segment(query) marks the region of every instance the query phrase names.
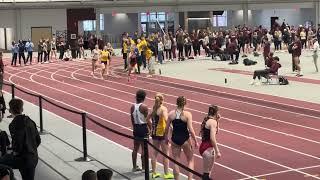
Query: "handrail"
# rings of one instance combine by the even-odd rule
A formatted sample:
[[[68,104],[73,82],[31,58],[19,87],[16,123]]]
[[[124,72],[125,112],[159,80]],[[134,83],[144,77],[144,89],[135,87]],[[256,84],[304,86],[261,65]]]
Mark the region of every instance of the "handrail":
[[[117,131],[111,128],[106,126],[89,116],[85,112],[81,112],[68,108],[62,106],[40,95],[29,92],[25,90],[20,87],[18,87],[14,84],[8,83],[3,83],[3,85],[10,86],[11,88],[12,94],[12,98],[16,97],[15,96],[15,89],[32,96],[34,97],[38,97],[39,99],[39,105],[40,127],[40,131],[42,134],[44,130],[43,126],[42,101],[43,100],[52,105],[72,113],[76,114],[81,115],[82,121],[82,129],[83,151],[82,150],[83,156],[84,157],[78,158],[83,161],[87,161],[88,159],[87,146],[87,139],[86,134],[87,130],[86,126],[86,122],[87,118],[89,120],[96,125],[106,130],[123,137],[134,140],[143,141],[145,154],[144,162],[146,170],[145,171],[145,179],[149,179],[149,157],[148,146],[150,146],[156,151],[157,151],[163,156],[168,159],[175,164],[179,166],[185,170],[195,175],[195,176],[202,177],[202,174],[196,171],[191,169],[183,164],[177,161],[171,157],[167,155],[159,149],[149,142],[148,138],[142,139],[137,139],[134,137],[130,135],[120,132]]]

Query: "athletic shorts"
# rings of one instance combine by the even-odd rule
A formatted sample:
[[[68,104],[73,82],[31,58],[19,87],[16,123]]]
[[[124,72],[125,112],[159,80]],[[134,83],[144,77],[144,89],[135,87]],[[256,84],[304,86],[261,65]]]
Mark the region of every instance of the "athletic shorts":
[[[108,61],[101,61],[101,63],[107,65]]]
[[[165,139],[164,136],[160,136],[152,135],[152,139],[154,140],[163,141]]]
[[[123,59],[125,59],[126,61],[127,57],[127,53],[123,53]]]
[[[52,50],[56,50],[56,48],[52,48]]]
[[[133,132],[133,136],[138,139],[143,139],[148,137],[148,129],[147,124],[135,124],[134,127]]]
[[[131,66],[135,66],[137,63],[137,58],[130,58],[130,64]]]
[[[202,142],[199,148],[199,152],[201,156],[202,156],[204,152],[208,149],[213,147],[212,143],[209,141],[205,141],[203,142]]]

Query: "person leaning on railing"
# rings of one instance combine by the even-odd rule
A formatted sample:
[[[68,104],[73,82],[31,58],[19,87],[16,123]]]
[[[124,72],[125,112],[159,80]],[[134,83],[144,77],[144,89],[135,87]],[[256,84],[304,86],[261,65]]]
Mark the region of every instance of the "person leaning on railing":
[[[33,180],[35,175],[35,171],[38,161],[38,154],[37,149],[41,142],[40,136],[36,126],[35,122],[26,115],[22,114],[23,110],[23,101],[19,99],[13,99],[9,102],[10,112],[14,118],[9,125],[9,129],[12,139],[12,148],[13,152],[4,156],[0,158],[0,163],[8,166],[14,169],[19,169],[23,180]]]

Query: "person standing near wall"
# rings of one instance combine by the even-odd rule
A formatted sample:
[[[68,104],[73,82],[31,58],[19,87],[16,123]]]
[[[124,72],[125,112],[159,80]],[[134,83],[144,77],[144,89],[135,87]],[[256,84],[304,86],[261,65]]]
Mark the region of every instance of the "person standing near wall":
[[[317,73],[318,71],[318,67],[317,62],[318,58],[319,44],[317,39],[314,39],[313,52],[313,57],[314,63],[316,70]]]
[[[15,42],[14,40],[12,43],[11,49],[12,53],[12,59],[11,66],[16,66],[17,57],[19,50],[18,46]]]
[[[38,63],[42,63],[43,59],[43,44],[41,38],[38,43]]]
[[[59,59],[62,60],[63,60],[64,56],[65,48],[65,44],[63,40],[61,40],[58,46],[59,48]]]
[[[57,39],[53,38],[50,43],[51,55],[51,61],[52,59],[53,54],[55,56],[55,60],[57,60],[57,51],[56,40]]]
[[[26,44],[26,49],[28,54],[27,57],[26,61],[27,63],[29,59],[30,63],[30,66],[32,64],[33,50],[34,46],[33,42],[29,39],[27,43]]]
[[[21,41],[23,40],[19,40],[19,45],[18,43],[19,51],[19,61],[20,67],[22,65],[21,62],[21,57],[23,59],[24,63],[24,65],[26,65],[26,61],[24,51],[25,53],[25,46],[23,42]]]

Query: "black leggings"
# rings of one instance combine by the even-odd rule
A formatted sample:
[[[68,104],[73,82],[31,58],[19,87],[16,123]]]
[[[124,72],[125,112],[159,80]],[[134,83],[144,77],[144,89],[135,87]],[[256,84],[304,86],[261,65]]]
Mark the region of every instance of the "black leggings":
[[[28,55],[26,61],[27,63],[30,58],[30,65],[32,62],[32,56],[33,52],[31,51],[32,52],[28,52]]]
[[[258,70],[254,71],[253,79],[255,80],[257,76],[260,81],[262,75],[263,78],[264,77],[268,75],[269,73],[269,71],[265,69],[266,70]]]
[[[179,44],[177,45],[178,51],[178,57],[181,58],[183,57],[183,48],[184,48],[183,44]]]
[[[194,52],[194,56],[195,56],[199,55],[200,57],[200,44],[194,44],[193,47]]]
[[[43,52],[38,52],[38,63],[43,61]]]
[[[15,65],[16,66],[17,57],[17,53],[13,53],[11,65]]]
[[[19,52],[19,64],[21,64],[21,57],[23,60],[25,65],[26,63],[26,61],[24,52]]]

